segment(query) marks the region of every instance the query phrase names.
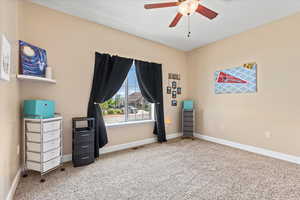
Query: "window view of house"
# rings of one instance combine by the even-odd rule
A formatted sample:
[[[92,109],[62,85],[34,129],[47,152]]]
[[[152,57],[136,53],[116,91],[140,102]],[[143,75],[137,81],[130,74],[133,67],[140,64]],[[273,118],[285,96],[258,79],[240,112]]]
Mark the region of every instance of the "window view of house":
[[[103,115],[105,123],[109,124],[126,122],[131,121],[152,120],[152,107],[151,103],[147,102],[142,95],[139,87],[136,75],[135,66],[133,65],[130,70],[127,77],[119,91],[110,99],[101,105]]]
[[[120,89],[112,98],[105,102],[101,104],[102,112],[105,123],[112,124],[110,123],[115,123],[124,122],[125,120],[125,87],[126,80]]]

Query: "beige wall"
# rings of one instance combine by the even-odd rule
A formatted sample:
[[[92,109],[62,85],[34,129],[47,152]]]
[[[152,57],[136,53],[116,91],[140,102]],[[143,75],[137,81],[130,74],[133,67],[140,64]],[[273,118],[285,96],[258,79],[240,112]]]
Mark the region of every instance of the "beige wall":
[[[1,157],[0,166],[0,199],[6,199],[9,189],[19,167],[19,156],[17,153],[17,147],[20,143],[19,130],[19,85],[16,80],[15,76],[17,65],[17,0],[0,0],[0,33],[4,33],[10,43],[12,47],[13,58],[12,59],[12,70],[11,81],[9,82],[0,81],[0,159]]]
[[[193,81],[188,90],[190,97],[196,100],[197,106],[197,132],[207,135],[251,145],[298,156],[300,155],[300,104],[299,81],[300,68],[299,64],[300,56],[300,13],[258,28],[209,45],[192,51],[188,53],[189,79]],[[257,62],[258,66],[258,92],[254,94],[214,94],[214,85],[213,74],[217,70],[238,66],[248,62]],[[267,138],[265,132],[271,132],[271,138]]]
[[[39,98],[56,100],[57,106],[57,111],[63,115],[64,119],[64,125],[65,153],[71,153],[71,117],[86,116],[87,105],[89,97],[94,61],[94,52],[115,54],[121,56],[160,63],[163,63],[164,87],[167,85],[167,73],[172,72],[182,74],[182,79],[181,84],[183,88],[183,94],[177,100],[181,100],[185,97],[187,92],[186,81],[186,53],[143,39],[75,17],[27,2],[22,4],[20,16],[20,39],[46,49],[48,54],[48,60],[49,66],[53,67],[54,75],[57,80],[57,85],[23,82],[21,86],[21,99]],[[116,127],[108,128],[109,145],[119,144],[152,137],[153,124],[140,124],[120,127]],[[167,134],[179,132],[179,107],[170,107],[170,96],[165,96],[165,117],[173,122],[167,126]]]
[[[180,73],[182,77],[181,85],[184,93],[178,98],[179,102],[187,97],[196,100],[197,110],[197,132],[211,136],[269,149],[298,156],[300,155],[300,145],[298,145],[300,131],[299,127],[300,113],[298,86],[300,44],[299,31],[300,14],[295,15],[186,53],[103,26],[27,2],[21,2],[18,8],[18,0],[0,0],[0,32],[7,36],[13,47],[13,53],[12,74],[10,82],[0,82],[0,158],[0,199],[5,199],[19,166],[20,160],[17,150],[20,143],[20,133],[19,111],[20,100],[33,98],[52,99],[57,102],[57,111],[64,116],[65,146],[65,153],[71,153],[71,118],[77,116],[85,116],[93,71],[95,51],[161,63],[163,64],[164,82],[164,90],[167,83],[167,72]],[[53,67],[57,85],[39,83],[23,82],[19,85],[15,78],[18,60],[17,51],[17,42],[18,38],[47,49],[49,65]],[[240,65],[249,62],[258,62],[258,92],[254,94],[236,94],[214,95],[213,73],[217,70]],[[109,145],[120,144],[152,137],[153,124],[140,124],[108,128]],[[170,96],[165,95],[165,118],[171,120],[171,124],[167,124],[167,134],[179,132],[179,121],[180,107],[170,107]],[[271,137],[267,138],[265,132],[271,132]]]

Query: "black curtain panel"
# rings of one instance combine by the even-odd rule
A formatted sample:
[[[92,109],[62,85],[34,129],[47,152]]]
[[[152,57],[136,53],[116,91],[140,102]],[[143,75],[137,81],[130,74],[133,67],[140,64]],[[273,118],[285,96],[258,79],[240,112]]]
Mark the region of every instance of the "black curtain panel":
[[[99,103],[103,103],[113,97],[121,87],[133,63],[133,59],[124,58],[116,56],[112,56],[108,54],[101,54],[96,52],[95,57],[94,75],[93,80],[90,96],[88,107],[88,117],[95,117],[95,129],[95,157],[99,157],[99,149],[106,145],[108,141],[106,129],[101,110]]]
[[[154,134],[156,134],[159,142],[163,142],[167,141],[166,138],[164,118],[163,92],[162,83],[162,68],[161,64],[152,63],[141,61],[136,60],[135,63],[138,82],[141,92],[144,98],[151,103],[155,103],[155,121],[156,119],[154,130]]]

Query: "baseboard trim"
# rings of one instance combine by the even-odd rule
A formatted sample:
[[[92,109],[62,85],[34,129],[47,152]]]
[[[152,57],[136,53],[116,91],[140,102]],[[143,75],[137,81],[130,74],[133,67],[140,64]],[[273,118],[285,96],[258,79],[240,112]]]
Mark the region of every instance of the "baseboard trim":
[[[157,138],[147,138],[147,139],[136,141],[128,143],[116,145],[111,146],[102,148],[99,151],[100,155],[101,155],[118,151],[124,150],[149,144],[157,142]],[[166,135],[167,139],[172,139],[177,138],[182,136],[182,134],[180,133],[175,133],[173,134]],[[72,155],[70,154],[66,154],[65,156],[64,154],[63,160],[64,162],[68,162],[72,160]]]
[[[282,153],[273,151],[266,149],[253,146],[249,145],[242,144],[235,142],[230,141],[222,139],[204,135],[197,133],[195,135],[197,138],[212,142],[228,146],[239,149],[254,153],[282,160],[287,161],[293,163],[300,164],[300,157],[295,156]]]
[[[14,199],[14,195],[16,191],[18,184],[20,180],[21,174],[21,169],[19,169],[16,174],[10,189],[8,194],[6,200],[12,200]]]

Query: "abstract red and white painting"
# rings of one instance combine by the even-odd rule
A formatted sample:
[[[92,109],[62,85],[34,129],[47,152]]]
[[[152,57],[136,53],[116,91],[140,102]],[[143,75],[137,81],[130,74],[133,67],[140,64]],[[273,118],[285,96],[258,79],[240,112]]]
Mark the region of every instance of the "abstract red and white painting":
[[[257,92],[257,64],[255,63],[248,63],[250,64],[245,64],[242,66],[216,71],[214,75],[215,85],[215,93],[218,94],[242,93],[253,93]]]

